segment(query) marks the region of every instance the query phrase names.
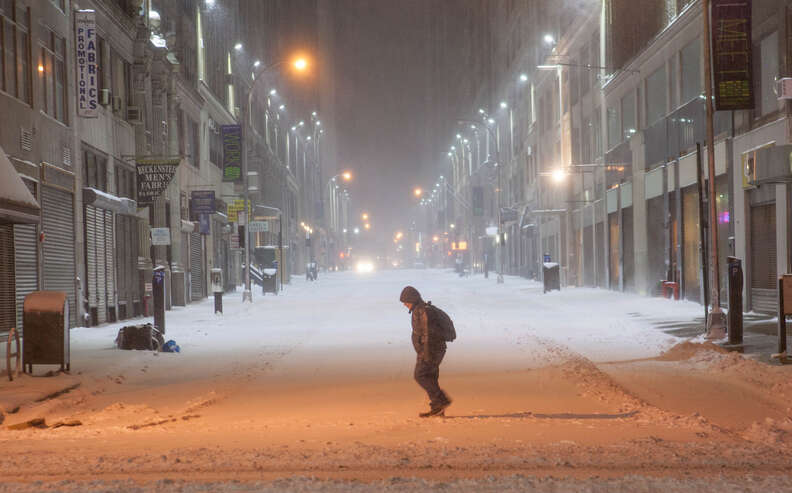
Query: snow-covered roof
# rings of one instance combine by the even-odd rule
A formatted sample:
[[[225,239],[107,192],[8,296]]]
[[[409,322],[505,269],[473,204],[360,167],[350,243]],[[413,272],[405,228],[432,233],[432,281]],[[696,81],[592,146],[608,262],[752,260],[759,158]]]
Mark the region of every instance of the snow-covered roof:
[[[38,215],[40,208],[38,203],[33,195],[24,183],[1,147],[0,150],[0,216],[9,219],[13,222],[38,222]]]

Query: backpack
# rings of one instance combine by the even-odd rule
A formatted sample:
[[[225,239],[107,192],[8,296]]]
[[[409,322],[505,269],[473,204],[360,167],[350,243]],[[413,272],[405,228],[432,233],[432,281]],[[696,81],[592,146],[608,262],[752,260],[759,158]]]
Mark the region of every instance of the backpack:
[[[440,334],[445,342],[453,342],[456,338],[455,328],[452,320],[448,314],[441,309],[435,306],[430,301],[426,303],[429,312],[432,319],[440,330]]]

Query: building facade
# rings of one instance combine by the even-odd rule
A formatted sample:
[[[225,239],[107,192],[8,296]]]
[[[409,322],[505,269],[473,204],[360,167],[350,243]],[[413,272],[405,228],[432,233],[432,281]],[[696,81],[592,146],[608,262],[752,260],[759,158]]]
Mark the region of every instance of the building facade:
[[[278,55],[258,34],[265,25],[269,41],[280,40],[281,55],[290,50],[283,16],[295,15],[286,3],[272,6],[265,16],[255,15],[257,2],[230,0],[7,0],[0,3],[0,102],[4,107],[0,121],[0,169],[10,186],[0,192],[0,240],[5,263],[0,279],[0,333],[21,325],[24,296],[39,289],[67,292],[71,325],[95,325],[151,313],[151,272],[157,265],[166,268],[166,307],[198,301],[209,295],[211,269],[222,270],[227,291],[242,284],[244,233],[239,227],[245,183],[249,191],[252,219],[267,223],[264,232],[251,234],[251,262],[269,268],[277,260],[284,283],[325,245],[324,200],[321,194],[323,137],[332,131],[331,121],[321,124],[316,74],[302,84],[269,70],[255,87],[250,83],[260,66],[274,64]],[[227,125],[245,125],[248,180],[224,181],[223,127]],[[143,163],[171,162],[177,168],[165,191],[150,205],[138,203],[136,166]],[[89,72],[97,89],[88,98],[96,104],[88,118],[77,111],[85,94],[79,72],[89,57],[78,42],[77,15],[90,11],[96,36],[91,39]],[[308,53],[316,47],[317,23],[305,23],[305,36],[314,43],[292,43]],[[214,214],[200,214],[193,198],[215,194]],[[152,228],[167,228],[166,241],[152,242]],[[316,14],[317,4],[306,2],[301,9]],[[242,112],[249,100],[253,111]],[[254,115],[247,123],[242,115]]]

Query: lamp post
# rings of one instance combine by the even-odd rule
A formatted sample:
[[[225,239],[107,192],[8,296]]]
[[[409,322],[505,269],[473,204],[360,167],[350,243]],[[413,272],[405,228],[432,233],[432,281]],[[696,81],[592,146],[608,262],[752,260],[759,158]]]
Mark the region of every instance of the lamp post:
[[[492,129],[492,125],[496,124],[494,119],[490,118],[484,109],[478,109],[485,122],[484,127],[494,144],[494,161],[491,160],[489,155],[487,161],[481,164],[495,166],[497,173],[497,205],[498,209],[497,214],[497,229],[498,240],[497,245],[498,261],[497,284],[505,283],[503,274],[504,266],[504,240],[502,220],[502,176],[500,158],[500,145],[497,133]],[[479,124],[471,120],[459,120],[459,122],[466,123]]]
[[[281,60],[260,69],[260,63],[254,63],[254,69],[252,81],[249,85],[244,82],[242,86],[247,92],[246,102],[241,109],[242,162],[243,184],[243,204],[246,223],[244,228],[245,271],[244,275],[245,286],[242,301],[252,302],[252,296],[250,274],[250,243],[248,229],[250,219],[248,214],[249,206],[248,147],[248,126],[253,127],[251,116],[252,103],[256,88],[263,75],[270,72],[284,64],[286,60]],[[307,61],[303,58],[298,58],[294,63],[294,68],[299,71],[307,69]],[[240,52],[243,48],[240,42],[234,46],[236,52]],[[246,80],[240,76],[241,81]]]

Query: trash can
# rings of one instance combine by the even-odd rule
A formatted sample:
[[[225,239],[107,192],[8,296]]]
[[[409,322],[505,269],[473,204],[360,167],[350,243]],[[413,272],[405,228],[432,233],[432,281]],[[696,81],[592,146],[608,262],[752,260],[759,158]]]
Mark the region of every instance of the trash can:
[[[27,373],[32,373],[33,364],[59,364],[61,370],[70,371],[69,307],[66,293],[57,291],[36,291],[26,296],[23,305],[23,325],[24,329],[23,346],[23,364],[27,369]]]
[[[543,262],[543,269],[544,291],[545,293],[552,290],[560,290],[560,273],[559,264],[554,262]]]
[[[278,282],[277,269],[273,268],[265,268],[261,270],[262,284],[262,292],[266,293],[270,292],[277,295],[278,287]]]

